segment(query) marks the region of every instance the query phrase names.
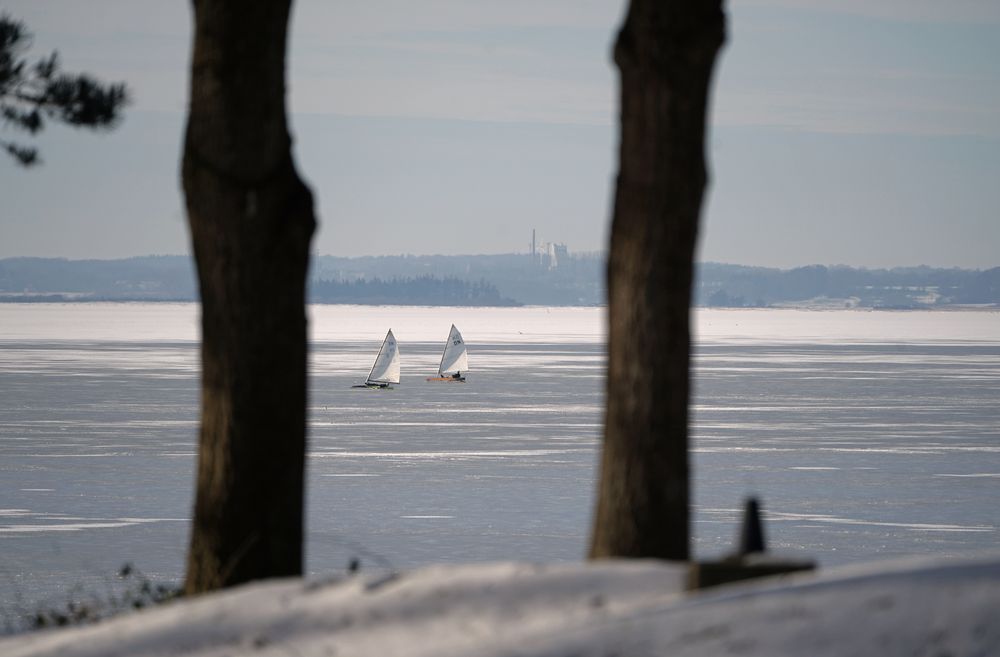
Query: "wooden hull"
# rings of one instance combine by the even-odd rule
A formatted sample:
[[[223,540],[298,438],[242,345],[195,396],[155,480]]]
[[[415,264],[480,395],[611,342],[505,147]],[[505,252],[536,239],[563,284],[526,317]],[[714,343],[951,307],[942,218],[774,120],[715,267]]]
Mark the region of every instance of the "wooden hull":
[[[427,377],[425,381],[432,382],[465,382],[465,377],[456,378],[452,377]]]

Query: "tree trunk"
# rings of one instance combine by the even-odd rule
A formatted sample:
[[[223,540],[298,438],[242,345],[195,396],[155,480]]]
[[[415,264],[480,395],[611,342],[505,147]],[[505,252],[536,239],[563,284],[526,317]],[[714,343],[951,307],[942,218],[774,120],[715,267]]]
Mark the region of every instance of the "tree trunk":
[[[687,1],[633,0],[615,46],[615,60],[621,72],[621,129],[620,156],[608,267],[609,343],[605,431],[597,505],[590,557],[644,557],[679,560],[689,559],[688,415],[690,339],[689,318],[694,252],[703,193],[707,179],[704,152],[707,99],[715,57],[725,39],[725,20],[720,0]]]
[[[195,593],[262,578],[302,573],[306,383],[305,289],[310,241],[315,225],[311,192],[300,179],[293,164],[284,103],[286,32],[291,0],[194,0],[195,26],[189,113],[181,171],[202,302],[202,395],[196,499],[185,586],[186,593]]]

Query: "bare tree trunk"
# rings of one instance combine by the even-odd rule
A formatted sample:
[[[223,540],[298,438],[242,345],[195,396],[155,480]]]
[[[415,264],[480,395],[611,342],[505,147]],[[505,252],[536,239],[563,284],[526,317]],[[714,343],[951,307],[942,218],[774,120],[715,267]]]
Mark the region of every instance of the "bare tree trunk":
[[[181,170],[202,301],[202,408],[195,512],[187,565],[186,592],[195,593],[262,578],[302,573],[306,383],[305,285],[311,236],[315,228],[312,195],[294,169],[285,110],[285,49],[290,0],[194,0],[195,30],[189,115]]]
[[[590,557],[644,557],[685,560],[689,557],[688,415],[690,339],[689,318],[694,252],[705,181],[704,140],[708,92],[716,55],[725,39],[725,20],[720,0],[633,0],[615,46],[615,60],[621,72],[621,130],[620,157],[608,268],[609,342],[605,432],[597,506]]]

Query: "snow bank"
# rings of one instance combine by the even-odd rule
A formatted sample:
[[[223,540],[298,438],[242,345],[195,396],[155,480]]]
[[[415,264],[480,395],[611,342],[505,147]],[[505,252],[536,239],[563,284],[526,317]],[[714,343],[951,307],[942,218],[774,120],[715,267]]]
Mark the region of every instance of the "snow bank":
[[[0,640],[0,654],[9,657],[185,656],[200,657],[247,654],[266,656],[490,656],[721,655],[874,655],[983,656],[1000,654],[1000,559],[996,558],[950,563],[904,563],[733,586],[696,594],[682,594],[684,567],[649,561],[626,561],[571,565],[498,564],[430,567],[395,576],[323,582],[288,580],[260,583],[201,598],[177,602],[92,626],[27,635]]]

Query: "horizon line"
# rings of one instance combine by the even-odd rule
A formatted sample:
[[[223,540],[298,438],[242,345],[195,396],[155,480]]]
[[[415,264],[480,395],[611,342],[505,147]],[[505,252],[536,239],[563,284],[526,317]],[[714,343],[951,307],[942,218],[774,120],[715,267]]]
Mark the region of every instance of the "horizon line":
[[[786,266],[736,263],[711,260],[697,260],[693,263],[697,266],[711,265],[787,271],[813,267],[824,267],[828,269],[882,270],[909,269],[927,269],[973,271],[989,271],[1000,268],[1000,263],[985,267],[954,265],[909,264],[903,265],[853,265],[841,263],[812,263]],[[404,253],[400,254],[360,255],[310,254],[310,260],[318,258],[366,259],[381,258],[417,259],[422,258],[482,258],[506,256],[531,257],[531,252],[517,252],[446,254],[420,254]],[[0,263],[10,260],[46,260],[68,262],[118,262],[130,260],[161,258],[179,258],[194,259],[191,254],[155,254],[150,254],[100,258],[94,257],[42,256],[0,256]],[[607,257],[608,253],[604,250],[592,251],[570,252],[570,256]]]

